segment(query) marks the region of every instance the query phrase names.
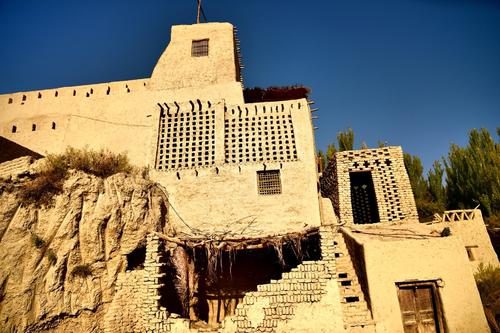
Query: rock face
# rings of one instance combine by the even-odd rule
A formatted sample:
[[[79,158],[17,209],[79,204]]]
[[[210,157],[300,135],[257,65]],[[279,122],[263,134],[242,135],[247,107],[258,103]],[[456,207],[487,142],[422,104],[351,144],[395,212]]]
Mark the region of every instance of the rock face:
[[[119,174],[103,179],[80,172],[73,172],[65,182],[63,192],[55,197],[53,207],[38,208],[21,202],[15,190],[11,192],[5,191],[0,194],[0,332],[99,332],[103,330],[103,318],[115,294],[115,286],[118,273],[125,271],[127,266],[127,254],[144,245],[147,232],[162,231],[167,219],[167,200],[153,183],[138,176]]]

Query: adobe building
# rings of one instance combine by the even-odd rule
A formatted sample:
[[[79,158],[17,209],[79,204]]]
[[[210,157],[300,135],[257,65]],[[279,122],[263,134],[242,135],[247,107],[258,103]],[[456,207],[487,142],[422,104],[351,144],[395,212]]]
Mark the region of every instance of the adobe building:
[[[62,152],[68,147],[106,148],[118,153],[124,152],[135,165],[148,168],[151,179],[159,184],[168,200],[168,221],[165,230],[148,235],[145,247],[126,257],[143,256],[142,263],[133,269],[123,268],[116,279],[116,296],[107,310],[102,328],[107,332],[489,332],[488,326],[473,276],[479,262],[498,265],[479,210],[444,213],[442,221],[425,225],[418,222],[415,204],[399,146],[337,153],[320,179],[316,166],[316,153],[310,103],[306,98],[279,101],[248,103],[244,99],[238,43],[234,27],[228,22],[173,26],[170,43],[158,61],[150,78],[0,95],[0,134],[4,151],[10,152],[0,165],[0,175],[14,174],[28,165],[32,158]],[[188,277],[182,293],[173,282],[180,273]],[[445,226],[451,229],[450,237],[440,237]],[[181,258],[184,265],[175,264]]]

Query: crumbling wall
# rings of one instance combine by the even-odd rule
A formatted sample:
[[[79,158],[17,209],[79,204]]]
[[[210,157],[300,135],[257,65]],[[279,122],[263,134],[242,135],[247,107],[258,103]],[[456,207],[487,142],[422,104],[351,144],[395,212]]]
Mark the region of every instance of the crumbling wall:
[[[281,280],[273,280],[268,284],[258,286],[257,291],[246,293],[242,301],[236,308],[236,316],[225,319],[223,332],[286,332],[295,331],[294,325],[290,325],[295,316],[301,319],[301,311],[307,311],[315,307],[314,304],[321,304],[317,319],[314,323],[309,321],[305,327],[297,327],[297,331],[329,332],[333,331],[340,332],[344,330],[342,319],[342,310],[340,306],[340,298],[337,283],[335,279],[334,242],[334,233],[332,228],[322,228],[321,237],[322,260],[304,262],[289,272],[283,274]],[[324,317],[325,312],[329,315]]]
[[[33,157],[29,156],[23,156],[25,157],[20,157],[10,161],[0,163],[0,178],[6,178],[10,176],[16,176],[28,170],[33,161]]]

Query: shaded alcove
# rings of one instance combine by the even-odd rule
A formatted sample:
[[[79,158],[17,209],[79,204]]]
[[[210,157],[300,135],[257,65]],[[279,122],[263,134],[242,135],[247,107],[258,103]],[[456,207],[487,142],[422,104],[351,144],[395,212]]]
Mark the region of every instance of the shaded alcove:
[[[370,171],[363,171],[359,172],[350,172],[349,175],[350,180],[351,202],[353,214],[353,219],[355,224],[364,224],[375,223],[380,221],[377,204],[372,175]]]
[[[321,260],[319,235],[317,233],[309,236],[281,243],[263,242],[254,248],[246,249],[228,249],[215,252],[211,247],[185,248],[178,247],[175,251],[166,251],[162,257],[166,264],[162,269],[165,275],[160,282],[163,286],[160,290],[160,305],[164,307],[171,313],[176,313],[202,325],[216,326],[227,316],[233,315],[237,305],[247,292],[257,290],[257,285],[270,283],[271,280],[281,279],[282,274],[297,266],[304,260]]]

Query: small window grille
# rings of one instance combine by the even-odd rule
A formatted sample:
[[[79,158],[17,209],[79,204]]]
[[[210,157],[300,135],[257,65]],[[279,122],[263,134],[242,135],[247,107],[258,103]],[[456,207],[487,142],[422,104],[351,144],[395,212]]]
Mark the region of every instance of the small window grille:
[[[193,40],[192,43],[192,57],[197,57],[208,56],[208,44],[209,40],[208,39],[204,39],[202,40]]]
[[[281,194],[282,190],[281,189],[280,170],[270,170],[268,171],[257,171],[257,175],[258,193],[260,195],[268,195]]]

